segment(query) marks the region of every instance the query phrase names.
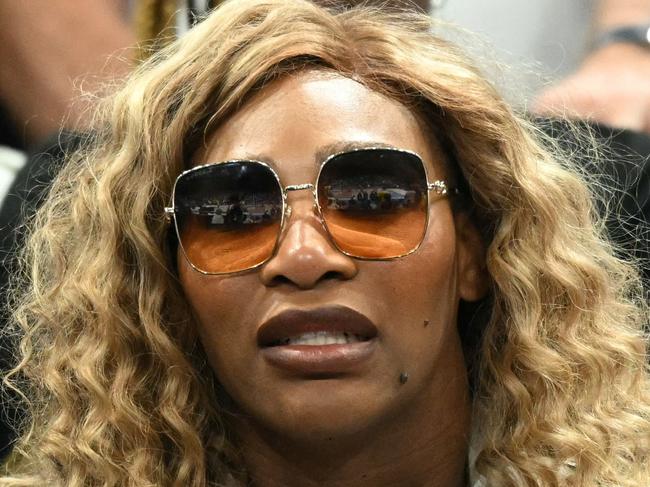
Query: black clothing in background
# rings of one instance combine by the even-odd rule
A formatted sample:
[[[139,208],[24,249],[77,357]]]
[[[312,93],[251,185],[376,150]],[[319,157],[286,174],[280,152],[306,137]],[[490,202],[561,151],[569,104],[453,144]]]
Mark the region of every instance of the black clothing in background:
[[[617,210],[608,215],[606,222],[610,237],[622,250],[624,256],[631,256],[643,262],[642,270],[646,286],[650,281],[650,231],[647,226],[650,219],[650,167],[648,160],[650,153],[650,135],[623,130],[614,130],[607,127],[592,125],[593,131],[605,141],[609,151],[610,162],[604,166],[592,166],[588,151],[580,151],[580,145],[565,123],[540,118],[539,126],[560,141],[562,145],[575,154],[579,163],[589,171],[592,167],[604,173],[601,179],[605,186],[614,186],[614,193],[608,193],[613,200],[609,210]],[[61,165],[65,154],[76,148],[84,138],[78,134],[64,134],[53,139],[43,148],[30,154],[27,163],[17,176],[0,210],[0,304],[0,327],[4,327],[7,319],[7,308],[2,291],[6,286],[16,248],[21,246],[25,222],[44,200],[51,182]],[[5,406],[4,418],[0,418],[0,459],[8,454],[15,435],[7,423],[7,417],[11,418],[17,412]],[[5,370],[12,366],[12,352],[16,346],[5,337],[0,345],[0,366]]]
[[[601,160],[593,162],[593,153],[576,139],[575,131],[570,130],[566,122],[539,119],[539,124],[547,133],[560,142],[563,149],[568,151],[582,169],[595,176],[598,184],[594,189],[597,194],[606,201],[607,209],[602,206],[602,202],[598,202],[600,213],[605,215],[605,223],[609,237],[619,248],[622,257],[631,257],[640,261],[642,274],[647,296],[650,288],[650,134],[611,128],[606,126],[584,123],[597,137]]]
[[[17,348],[17,339],[1,333],[8,321],[9,310],[6,303],[7,297],[6,292],[10,274],[15,265],[16,251],[22,244],[26,222],[44,200],[51,183],[62,164],[66,153],[78,146],[81,139],[79,135],[64,134],[50,140],[42,147],[29,154],[27,162],[17,175],[0,208],[0,371],[7,371],[15,365],[14,359]],[[19,400],[15,393],[2,388],[0,411],[0,461],[6,457],[11,450],[10,445],[16,436],[9,425],[14,423],[19,416],[21,410],[14,408],[12,402]]]
[[[25,150],[26,146],[26,141],[24,135],[19,132],[19,129],[14,122],[4,106],[0,103],[0,145],[7,146],[20,150]]]

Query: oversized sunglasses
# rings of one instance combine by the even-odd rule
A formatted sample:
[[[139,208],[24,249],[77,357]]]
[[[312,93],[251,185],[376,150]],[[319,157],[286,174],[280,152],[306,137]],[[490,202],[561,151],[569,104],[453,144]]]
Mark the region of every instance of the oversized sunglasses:
[[[194,269],[205,274],[223,274],[244,271],[263,265],[274,255],[291,209],[287,202],[287,195],[289,191],[311,190],[315,199],[315,211],[331,242],[343,254],[359,259],[386,260],[402,257],[416,251],[425,237],[429,218],[429,191],[440,197],[458,190],[448,188],[445,181],[428,182],[424,163],[418,155],[407,150],[371,147],[337,153],[330,156],[321,164],[315,184],[282,185],[276,172],[266,163],[253,160],[234,160],[198,166],[181,173],[175,181],[170,207],[164,208],[168,217],[173,218],[179,243],[186,258]]]

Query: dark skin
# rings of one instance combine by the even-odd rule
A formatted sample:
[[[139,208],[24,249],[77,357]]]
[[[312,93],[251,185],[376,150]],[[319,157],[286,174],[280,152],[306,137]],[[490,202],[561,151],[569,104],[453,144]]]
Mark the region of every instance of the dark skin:
[[[453,215],[448,198],[429,202],[430,222],[423,244],[414,254],[392,261],[363,261],[348,257],[332,246],[314,211],[312,194],[307,191],[289,194],[292,215],[285,226],[276,254],[261,268],[238,275],[202,275],[191,268],[181,252],[178,256],[180,281],[198,320],[200,337],[213,370],[235,404],[236,414],[228,420],[241,448],[246,468],[257,486],[463,486],[470,427],[470,407],[466,368],[455,321],[459,300],[477,300],[486,293],[482,248],[478,234],[464,215]],[[251,99],[210,137],[207,148],[195,156],[195,165],[262,154],[275,167],[283,185],[313,182],[318,171],[314,159],[321,148],[340,143],[383,144],[418,152],[425,161],[430,182],[445,176],[444,156],[417,116],[404,106],[349,79],[332,73],[306,72],[274,82]],[[328,378],[316,377],[306,372],[281,370],[265,359],[255,336],[266,319],[292,309],[306,310],[329,305],[346,306],[366,315],[379,330],[372,356],[360,366]],[[408,372],[408,381],[399,381],[402,372]]]

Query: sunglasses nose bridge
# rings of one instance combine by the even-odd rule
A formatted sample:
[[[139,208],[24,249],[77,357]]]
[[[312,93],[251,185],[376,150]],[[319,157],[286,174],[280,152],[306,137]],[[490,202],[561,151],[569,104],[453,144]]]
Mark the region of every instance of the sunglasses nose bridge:
[[[316,203],[317,199],[316,190],[314,184],[308,183],[303,184],[295,185],[290,185],[285,187],[283,192],[285,196],[285,202],[289,192],[309,190],[311,191],[313,199],[313,207],[316,208],[318,203]],[[291,212],[291,205],[287,204],[289,215]]]
[[[286,192],[293,191],[297,191],[310,189],[313,193],[315,187],[313,184],[309,183],[305,183],[303,184],[293,185],[289,185],[285,187],[284,191]]]
[[[288,221],[292,214],[292,207],[287,198],[289,192],[301,191],[310,190],[312,195],[312,208],[320,222],[324,227],[317,202],[317,198],[316,189],[315,185],[310,183],[303,183],[305,184],[292,185],[286,186],[283,192],[285,196],[285,221]]]

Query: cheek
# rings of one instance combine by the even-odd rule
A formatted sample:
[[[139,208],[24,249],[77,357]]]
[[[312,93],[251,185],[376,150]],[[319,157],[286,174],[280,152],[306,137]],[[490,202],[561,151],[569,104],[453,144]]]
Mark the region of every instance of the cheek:
[[[209,361],[215,371],[230,367],[234,362],[231,356],[235,350],[239,350],[255,342],[254,335],[245,324],[249,322],[246,315],[250,308],[250,276],[245,275],[234,277],[208,276],[199,273],[192,269],[182,255],[179,255],[179,279],[187,299],[194,313],[198,333]]]
[[[410,366],[414,368],[418,364],[433,364],[458,337],[456,326],[458,302],[456,267],[456,245],[453,221],[450,214],[443,216],[430,224],[426,237],[418,251],[399,261],[392,262],[390,267],[383,272],[384,285],[387,290],[386,315],[394,317],[394,325],[385,327],[389,334],[386,339],[398,347],[397,356],[407,357]]]
[[[401,260],[395,261],[389,274],[393,285],[394,292],[407,299],[414,305],[425,307],[429,305],[435,307],[445,304],[452,306],[457,299],[456,292],[456,240],[451,211],[433,213],[427,233],[421,245],[417,251]]]

